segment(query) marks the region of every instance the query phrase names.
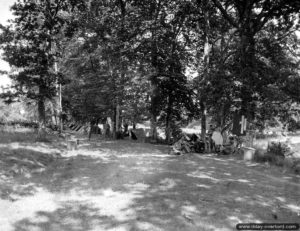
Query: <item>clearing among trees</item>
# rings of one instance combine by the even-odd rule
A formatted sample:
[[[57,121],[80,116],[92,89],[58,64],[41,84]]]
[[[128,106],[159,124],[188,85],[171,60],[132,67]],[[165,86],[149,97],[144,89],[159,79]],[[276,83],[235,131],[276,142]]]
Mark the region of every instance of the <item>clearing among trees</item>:
[[[169,148],[165,145],[156,145],[127,140],[120,141],[92,139],[77,137],[80,141],[77,150],[68,151],[64,140],[49,136],[50,143],[35,143],[29,138],[14,142],[15,137],[11,134],[12,143],[4,139],[0,147],[1,157],[0,189],[1,193],[0,206],[1,212],[0,229],[5,231],[60,230],[170,230],[234,230],[237,223],[258,223],[262,222],[293,223],[299,221],[300,215],[299,193],[300,185],[300,176],[286,172],[276,167],[263,164],[247,163],[234,157],[212,155],[190,154],[178,156],[168,154]]]

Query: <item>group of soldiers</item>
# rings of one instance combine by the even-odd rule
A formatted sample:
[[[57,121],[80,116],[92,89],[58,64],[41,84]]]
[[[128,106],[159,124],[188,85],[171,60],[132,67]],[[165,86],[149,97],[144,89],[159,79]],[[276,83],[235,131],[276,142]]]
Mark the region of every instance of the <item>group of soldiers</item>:
[[[204,141],[198,134],[188,134],[182,133],[181,137],[171,146],[171,153],[175,154],[192,153],[212,153],[214,152],[220,154],[232,154],[236,152],[237,148],[237,140],[235,136],[228,137],[224,135],[218,127],[214,129],[211,127],[207,134],[207,135]],[[112,136],[111,127],[109,123],[105,123],[101,125],[101,129],[98,125],[98,123],[92,123],[91,121],[89,132],[89,140],[93,134],[99,134],[104,135],[105,138],[111,138]],[[136,140],[137,136],[133,131],[128,129],[128,124],[123,124],[123,129],[116,133],[116,139],[122,139],[127,136],[131,137],[131,139]]]
[[[205,139],[206,140],[201,139],[200,135],[196,134],[182,134],[181,138],[177,141],[171,146],[171,153],[179,155],[186,153],[212,153],[214,152],[220,154],[224,154],[226,155],[235,153],[237,149],[237,144],[236,137],[231,136],[225,140],[221,132],[221,129],[217,128],[209,131]]]
[[[112,138],[112,136],[111,125],[108,123],[101,124],[101,126],[98,125],[98,123],[95,123],[91,122],[90,127],[88,133],[89,135],[89,139],[91,139],[92,134],[95,134],[104,135],[105,138]],[[129,125],[127,123],[123,123],[123,128],[116,132],[116,138],[118,139],[122,139],[125,137],[131,137],[131,139],[136,140],[138,139],[134,131],[128,129]]]

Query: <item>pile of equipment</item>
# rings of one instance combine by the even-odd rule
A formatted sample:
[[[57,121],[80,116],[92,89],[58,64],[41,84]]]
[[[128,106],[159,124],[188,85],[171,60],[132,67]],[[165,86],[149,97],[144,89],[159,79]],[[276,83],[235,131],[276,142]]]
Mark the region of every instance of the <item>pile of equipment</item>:
[[[202,140],[201,139],[199,135],[195,134],[187,134],[183,133],[180,139],[174,143],[171,147],[171,153],[169,154],[181,155],[179,154],[192,153],[204,153],[205,151],[205,142]],[[205,141],[208,142],[208,140]],[[209,144],[210,143],[206,144],[209,145]]]
[[[171,146],[170,154],[179,155],[189,153],[197,153],[214,152],[218,154],[228,155],[236,153],[237,149],[237,145],[235,137],[230,137],[228,142],[225,144],[220,145],[215,143],[213,139],[209,136],[206,137],[205,142],[201,139],[200,135],[196,134],[182,134],[182,136],[174,143]]]

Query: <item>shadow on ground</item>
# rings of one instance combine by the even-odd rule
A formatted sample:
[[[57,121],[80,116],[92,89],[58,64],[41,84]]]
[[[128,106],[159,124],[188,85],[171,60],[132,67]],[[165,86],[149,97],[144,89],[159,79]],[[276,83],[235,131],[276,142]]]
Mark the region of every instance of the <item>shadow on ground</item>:
[[[26,178],[15,178],[13,183],[18,193],[11,193],[11,200],[0,200],[1,211],[6,208],[6,213],[0,219],[0,230],[30,231],[59,230],[73,231],[78,230],[204,230],[234,230],[236,224],[242,222],[296,222],[300,220],[299,183],[298,178],[289,179],[284,175],[273,175],[229,158],[219,158],[212,155],[204,156],[198,155],[174,156],[168,155],[166,146],[146,144],[124,141],[118,142],[114,141],[90,142],[82,141],[78,151],[70,152],[63,152],[62,157],[56,160],[43,171],[35,173]],[[23,196],[22,191],[28,193]]]

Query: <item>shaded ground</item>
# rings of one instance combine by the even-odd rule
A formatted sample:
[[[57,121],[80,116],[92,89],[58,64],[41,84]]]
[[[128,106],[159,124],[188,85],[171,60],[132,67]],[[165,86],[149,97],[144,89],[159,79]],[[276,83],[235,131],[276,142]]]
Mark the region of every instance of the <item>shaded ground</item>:
[[[17,176],[13,178],[1,176],[0,223],[0,230],[7,231],[42,231],[46,230],[61,231],[136,230],[234,230],[237,223],[244,222],[300,222],[300,176],[284,174],[277,170],[266,168],[261,165],[247,164],[232,158],[224,157],[220,158],[213,155],[198,155],[172,156],[167,154],[168,150],[166,146],[144,144],[127,141],[81,141],[78,151],[66,152],[63,146],[58,143],[56,147],[51,144],[25,144],[1,146],[0,150],[23,150],[42,153],[48,152],[61,153],[61,157],[51,161],[50,165],[42,171],[36,171],[30,174]]]

